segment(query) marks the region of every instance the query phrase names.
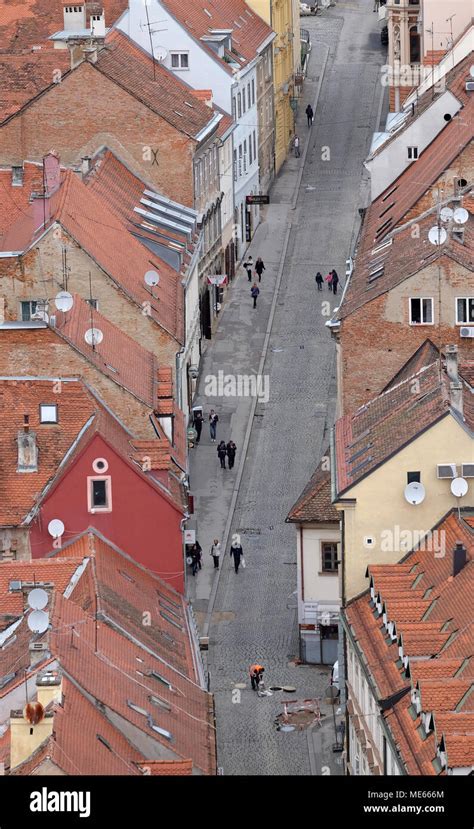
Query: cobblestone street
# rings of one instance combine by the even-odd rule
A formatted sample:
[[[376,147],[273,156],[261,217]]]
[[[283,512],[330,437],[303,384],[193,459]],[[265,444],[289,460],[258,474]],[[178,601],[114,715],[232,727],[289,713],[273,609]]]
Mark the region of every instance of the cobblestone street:
[[[336,307],[339,297],[316,293],[314,274],[336,268],[343,286],[345,263],[357,235],[362,182],[362,164],[380,116],[383,89],[380,82],[380,67],[386,61],[370,0],[359,0],[348,5],[342,3],[302,23],[311,32],[312,52],[298,115],[297,131],[307,148],[300,159],[290,157],[271,192],[271,200],[249,249],[254,259],[261,254],[266,265],[257,310],[251,308],[247,279],[241,269],[221,318],[218,332],[205,353],[197,402],[220,413],[218,436],[238,443],[237,468],[231,472],[219,469],[215,445],[210,443],[207,428],[191,462],[191,489],[196,499],[198,537],[203,548],[204,569],[188,587],[198,621],[210,638],[208,660],[211,688],[216,701],[218,762],[225,775],[303,775],[341,772],[331,744],[335,741],[331,708],[322,704],[323,728],[310,731],[278,732],[273,720],[282,712],[282,700],[323,698],[329,679],[329,667],[295,665],[299,653],[296,610],[296,543],[294,526],[284,524],[288,510],[302,491],[327,445],[334,413],[336,390],[334,346],[326,326],[328,306]],[[250,398],[205,398],[205,377],[218,371],[248,374],[258,370],[263,347],[268,345],[262,374],[269,376],[270,400],[266,403],[258,402],[254,412]],[[266,685],[293,685],[297,693],[276,692],[272,697],[259,698],[250,690],[246,667],[256,659],[266,667]],[[248,567],[235,576],[229,560],[230,532],[239,532]],[[214,535],[227,541],[217,586],[208,549]],[[303,110],[318,97],[314,124],[309,132]],[[242,456],[248,422],[253,417],[245,460]],[[275,303],[271,331],[267,329],[272,299]],[[247,682],[247,689],[233,695],[234,685]],[[244,461],[240,479],[238,467]]]

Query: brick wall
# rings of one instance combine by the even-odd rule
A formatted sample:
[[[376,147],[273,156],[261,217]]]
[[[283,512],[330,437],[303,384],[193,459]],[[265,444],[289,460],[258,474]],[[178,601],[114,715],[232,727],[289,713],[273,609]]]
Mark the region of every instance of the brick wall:
[[[148,439],[156,437],[149,421],[150,409],[98,370],[83,357],[49,329],[14,329],[0,331],[0,376],[10,376],[81,377],[98,395],[136,436]]]
[[[81,157],[90,156],[102,146],[107,146],[114,152],[139,176],[148,180],[169,197],[189,206],[193,206],[193,157],[195,142],[173,127],[103,75],[86,61],[64,79],[0,128],[1,164],[17,164],[26,159],[38,161],[53,148],[60,154],[62,164],[69,166],[78,163]],[[152,152],[147,149],[158,151],[156,163]]]
[[[454,194],[454,180],[460,178],[465,179],[468,183],[473,181],[474,173],[474,141],[472,141],[459,155],[453,162],[450,167],[446,169],[433,185],[429,187],[423,196],[405,215],[399,224],[404,224],[437,205],[440,199],[446,199]],[[462,110],[460,117],[463,118]],[[464,206],[468,207],[468,203]]]

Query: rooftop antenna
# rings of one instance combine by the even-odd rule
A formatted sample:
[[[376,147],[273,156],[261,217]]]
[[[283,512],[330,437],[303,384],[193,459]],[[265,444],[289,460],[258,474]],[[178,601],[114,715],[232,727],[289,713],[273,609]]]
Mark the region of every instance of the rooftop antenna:
[[[454,46],[453,29],[453,25],[452,21],[454,16],[456,16],[456,14],[454,13],[446,19],[446,22],[449,22],[450,26],[450,47],[452,55],[452,67],[453,69],[455,65],[454,58]]]
[[[430,29],[426,29],[426,32],[431,35],[431,43],[432,47],[431,51],[432,55],[432,70],[431,74],[432,76],[432,99],[434,99],[435,95],[434,72],[435,72],[434,53],[434,23],[432,22]]]

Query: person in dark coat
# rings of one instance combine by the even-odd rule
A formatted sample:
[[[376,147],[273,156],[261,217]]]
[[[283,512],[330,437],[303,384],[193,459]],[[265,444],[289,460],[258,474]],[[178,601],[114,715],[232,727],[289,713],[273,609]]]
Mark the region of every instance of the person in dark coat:
[[[307,116],[308,127],[311,127],[313,121],[314,115],[314,113],[311,105],[309,103],[306,108],[305,112]]]
[[[210,435],[212,442],[215,442],[216,438],[217,423],[219,419],[218,416],[212,408],[209,415]]]
[[[317,272],[315,279],[317,286],[318,291],[320,291],[322,290],[323,278],[321,273],[319,272]]]
[[[238,572],[241,560],[243,556],[243,551],[242,547],[240,543],[236,541],[234,541],[231,546],[230,552],[230,556],[234,558],[234,565],[235,573],[239,573]]]
[[[229,469],[232,469],[234,465],[236,452],[236,445],[231,439],[227,444],[227,455],[229,463]]]
[[[265,266],[261,257],[258,257],[258,258],[255,264],[255,270],[259,278],[259,283],[261,280],[262,274],[265,269]]]
[[[243,264],[243,266],[246,270],[247,271],[248,281],[252,281],[252,275],[253,261],[252,256],[248,256],[246,260]]]
[[[257,298],[260,292],[260,291],[255,281],[251,289],[251,295],[253,299],[253,308],[256,308]]]
[[[201,569],[202,565],[201,564],[201,548],[199,544],[195,543],[192,547],[190,553],[192,560],[192,575],[195,576],[198,569]]]
[[[199,411],[195,411],[193,424],[197,434],[196,440],[196,444],[200,443],[200,438],[202,429],[203,421],[203,417],[202,412],[198,410]]]
[[[227,450],[227,448],[224,440],[221,440],[217,447],[217,451],[220,462],[221,468],[225,469],[226,467],[225,461]]]
[[[337,294],[337,287],[339,280],[339,278],[337,273],[333,268],[332,273],[332,281],[331,283],[333,291],[333,294]]]

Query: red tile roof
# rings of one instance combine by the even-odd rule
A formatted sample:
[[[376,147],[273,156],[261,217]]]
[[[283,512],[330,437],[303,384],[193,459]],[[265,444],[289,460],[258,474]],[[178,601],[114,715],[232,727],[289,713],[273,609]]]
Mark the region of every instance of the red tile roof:
[[[213,29],[232,29],[232,52],[226,52],[226,56],[238,64],[241,69],[257,57],[258,50],[262,45],[272,34],[272,30],[262,18],[248,6],[244,0],[193,0],[192,4],[184,3],[179,0],[162,0],[164,6],[171,14],[206,51],[229,73],[233,71],[228,62],[215,54],[201,38],[210,35]]]
[[[340,518],[339,514],[332,504],[331,481],[331,475],[330,471],[323,470],[320,463],[309,482],[296,502],[291,509],[288,515],[287,521],[301,523],[305,522],[324,523],[326,522],[339,523]],[[329,448],[326,453],[329,457]]]
[[[353,413],[344,416],[335,423],[336,475],[336,489],[340,495],[413,440],[422,432],[450,412],[448,379],[445,371],[440,375],[438,361],[384,392]],[[474,413],[470,386],[463,384],[464,422],[470,430],[474,430]],[[413,386],[413,377],[417,378],[417,385]]]
[[[70,58],[69,51],[56,50],[42,47],[41,51],[30,52],[26,54],[1,54],[0,65],[0,124],[5,121],[37,96],[63,79],[70,69]]]
[[[147,53],[120,31],[114,29],[106,38],[105,47],[100,53],[95,68],[119,85],[179,131],[194,139],[207,127],[215,116],[215,112],[193,94],[193,90],[156,61],[153,70],[153,61]]]

